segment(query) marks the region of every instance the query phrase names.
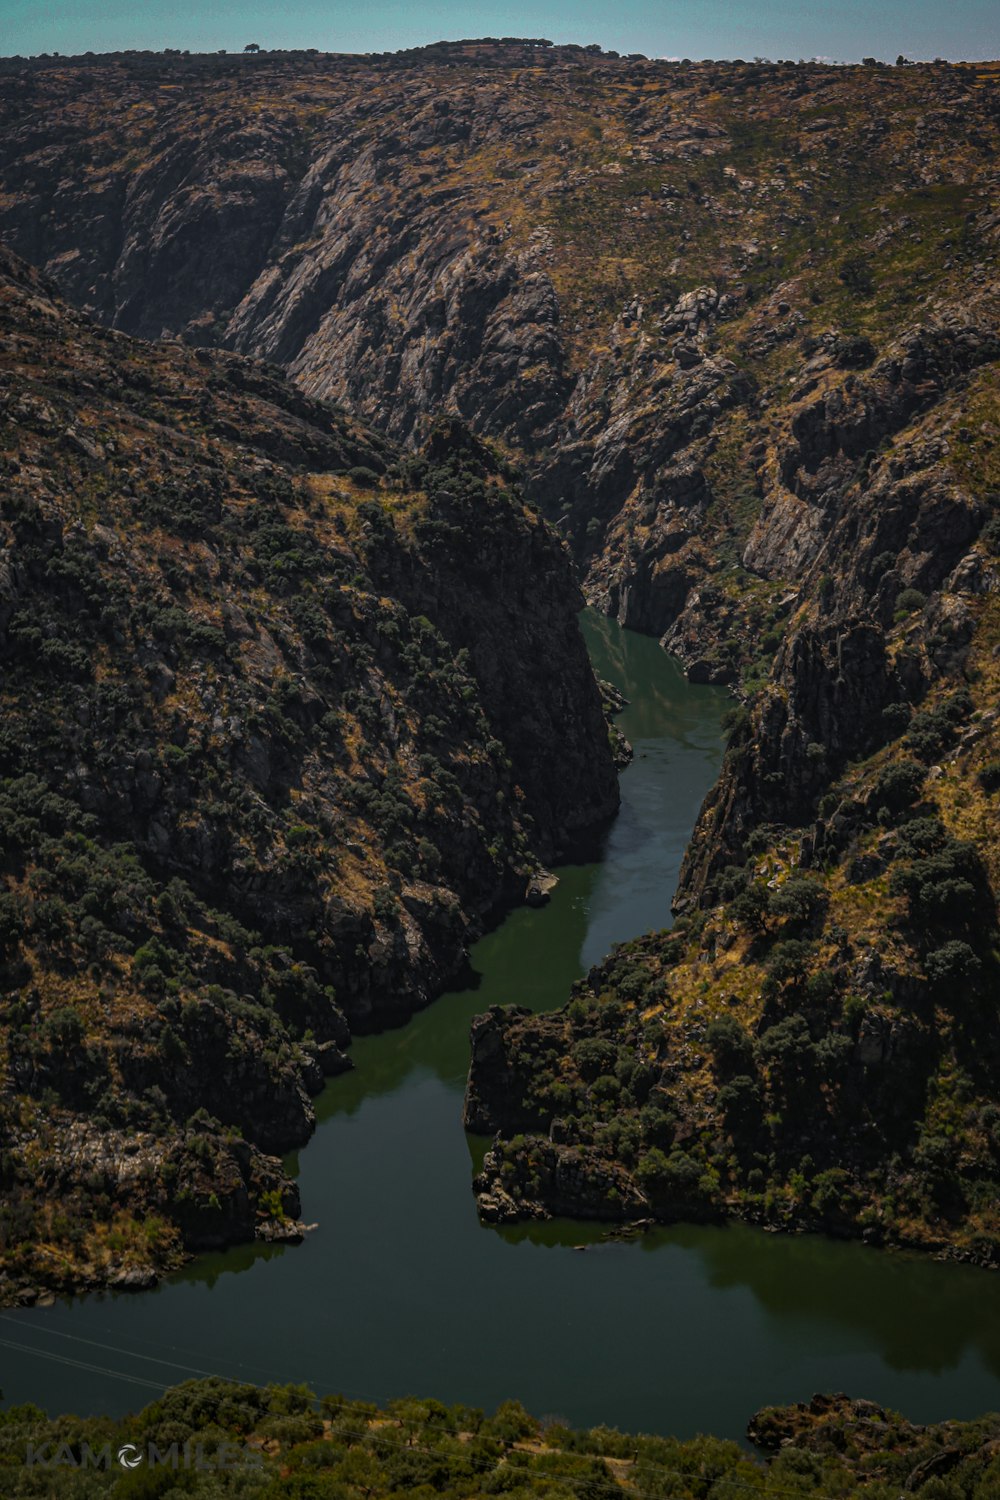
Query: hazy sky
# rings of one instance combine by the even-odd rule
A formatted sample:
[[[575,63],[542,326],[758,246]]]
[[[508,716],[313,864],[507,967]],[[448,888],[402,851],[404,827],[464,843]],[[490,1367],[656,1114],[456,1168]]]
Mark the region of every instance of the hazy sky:
[[[556,41],[596,42],[619,51],[642,51],[651,56],[808,58],[815,56],[850,61],[869,54],[892,60],[901,52],[911,57],[983,58],[1000,56],[1000,4],[995,0],[805,0],[0,0],[0,54],[174,47],[196,50],[240,49],[248,40],[275,47],[313,46],[332,51],[387,50],[441,39],[485,35],[541,35]]]

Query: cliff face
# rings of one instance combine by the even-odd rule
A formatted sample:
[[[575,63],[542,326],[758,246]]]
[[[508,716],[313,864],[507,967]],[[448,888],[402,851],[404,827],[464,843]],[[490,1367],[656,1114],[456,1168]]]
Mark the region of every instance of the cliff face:
[[[725,1216],[906,1244],[995,1265],[1000,1254],[997,1022],[1000,866],[998,859],[1000,584],[1000,412],[995,305],[987,299],[905,335],[863,376],[825,370],[799,394],[770,453],[775,482],[748,544],[760,575],[801,573],[785,608],[771,672],[737,712],[721,778],[702,811],[682,872],[675,932],[627,945],[591,975],[568,1006],[549,1018],[497,1011],[477,1021],[465,1117],[473,1130],[499,1133],[476,1185],[481,1211],[490,1220],[573,1212],[610,1219]]]
[[[349,1031],[404,1019],[442,987],[491,910],[521,896],[528,875],[614,811],[618,793],[602,706],[575,618],[581,601],[565,549],[508,488],[504,465],[454,421],[435,430],[421,454],[402,461],[386,442],[239,356],[140,344],[66,309],[45,279],[5,253],[0,264],[0,413],[4,442],[0,569],[2,895],[4,1207],[0,1285],[8,1298],[27,1284],[90,1284],[113,1273],[143,1278],[187,1248],[249,1235],[294,1232],[298,1195],[270,1154],[306,1140],[323,1076],[345,1067]]]
[[[309,395],[334,398],[396,439],[415,444],[442,407],[527,457],[529,495],[560,521],[585,567],[587,596],[627,624],[663,636],[699,679],[730,681],[766,666],[762,643],[780,626],[782,601],[823,542],[826,510],[845,470],[929,399],[911,355],[905,397],[873,420],[854,406],[850,432],[836,414],[802,410],[795,434],[785,429],[805,390],[871,367],[900,333],[984,296],[994,284],[998,226],[991,192],[1000,116],[996,65],[836,68],[813,64],[671,64],[556,47],[468,43],[387,56],[130,57],[6,64],[0,118],[0,232],[99,319],[130,332],[234,348],[278,362]],[[812,443],[810,423],[835,430],[839,456],[814,449],[796,469],[793,451]]]
[[[776,443],[772,463],[784,481],[771,492],[748,543],[747,558],[763,578],[798,578],[769,680],[756,693],[721,778],[702,814],[682,877],[681,905],[704,890],[707,877],[730,859],[746,854],[746,838],[756,825],[808,822],[847,764],[892,741],[924,698],[963,683],[970,641],[993,628],[984,596],[997,592],[995,458],[996,361],[1000,355],[995,298],[942,314],[938,324],[909,331],[866,376],[821,376],[810,382],[788,414],[785,441]]]

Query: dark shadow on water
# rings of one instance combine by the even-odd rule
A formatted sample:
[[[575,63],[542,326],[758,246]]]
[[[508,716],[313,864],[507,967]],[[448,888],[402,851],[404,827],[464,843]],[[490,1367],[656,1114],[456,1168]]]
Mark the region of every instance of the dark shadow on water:
[[[652,1231],[639,1242],[653,1255],[669,1244],[698,1254],[710,1287],[720,1290],[746,1287],[775,1323],[795,1324],[800,1329],[853,1328],[874,1345],[890,1369],[937,1374],[956,1367],[967,1350],[976,1349],[991,1372],[1000,1379],[1000,1277],[973,1266],[940,1263],[915,1252],[881,1250],[852,1241],[834,1241],[818,1235],[772,1235],[742,1224],[723,1226],[682,1225]]]
[[[230,1273],[239,1274],[293,1252],[296,1247],[291,1244],[254,1242],[250,1244],[236,1246],[226,1250],[204,1253],[172,1274],[170,1278],[156,1290],[161,1291],[172,1283],[199,1282],[210,1288],[215,1286],[219,1278]]]

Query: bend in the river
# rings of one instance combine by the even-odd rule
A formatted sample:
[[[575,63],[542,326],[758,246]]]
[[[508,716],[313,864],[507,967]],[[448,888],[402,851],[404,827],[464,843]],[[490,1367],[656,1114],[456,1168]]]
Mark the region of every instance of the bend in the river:
[[[578,1425],[598,1422],[683,1436],[701,1430],[737,1437],[757,1406],[808,1397],[815,1390],[844,1390],[892,1405],[915,1419],[969,1417],[1000,1405],[1000,1278],[978,1270],[814,1238],[786,1238],[741,1226],[661,1228],[635,1243],[605,1242],[600,1226],[553,1222],[499,1231],[479,1224],[470,1185],[472,1162],[460,1121],[471,1017],[492,1002],[552,1008],[565,1001],[570,984],[615,943],[666,924],[679,866],[701,799],[716,775],[721,753],[722,691],[690,686],[657,645],[588,612],[585,626],[597,671],[621,687],[631,702],[620,722],[636,753],[622,780],[623,804],[599,863],[565,868],[550,906],[516,911],[472,951],[479,988],[446,995],[400,1030],[354,1041],[355,1072],[331,1081],[319,1103],[320,1125],[298,1162],[305,1216],[320,1226],[299,1248],[238,1250],[200,1259],[154,1293],[97,1297],[2,1315],[3,1387],[7,1399],[86,1413],[133,1410],[166,1385],[205,1372],[258,1381],[307,1381],[316,1389],[382,1400],[411,1393],[491,1407],[509,1396]]]

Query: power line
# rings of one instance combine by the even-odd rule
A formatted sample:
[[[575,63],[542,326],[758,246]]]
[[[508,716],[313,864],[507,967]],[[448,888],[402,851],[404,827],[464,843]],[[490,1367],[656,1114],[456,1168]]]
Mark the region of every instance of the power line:
[[[124,1380],[134,1385],[151,1389],[161,1396],[165,1389],[160,1383],[35,1347],[0,1338],[0,1346],[26,1352],[71,1367]],[[381,1436],[399,1451],[440,1456],[439,1449],[411,1442],[394,1442],[384,1430],[370,1425],[363,1427],[342,1427],[337,1429],[337,1437],[362,1439]],[[762,1484],[757,1485],[729,1474],[719,1476],[730,1487],[751,1491],[757,1495],[801,1497],[801,1491],[767,1485],[768,1468],[761,1467]],[[685,1472],[645,1461],[636,1453],[619,1460],[666,1478],[680,1481],[690,1489],[692,1482],[705,1478],[704,1474]],[[217,1372],[209,1372],[140,1354],[80,1337],[49,1330],[61,1336],[133,1357],[145,1359],[212,1378],[228,1379]],[[570,1488],[599,1489],[606,1496],[606,1482],[561,1471],[555,1467],[546,1467],[538,1473],[564,1481]],[[423,1427],[438,1427],[440,1434],[459,1440],[454,1428],[442,1426],[440,1419],[427,1414],[420,1420]],[[474,1468],[495,1469],[499,1460],[468,1454],[465,1461]],[[581,1452],[579,1457],[604,1463],[617,1461],[615,1455]],[[509,1452],[525,1453],[538,1458],[546,1455],[514,1446]],[[667,1495],[647,1496],[647,1500],[671,1500]],[[569,1450],[549,1450],[554,1457]],[[4,1321],[15,1322],[9,1316],[0,1314]],[[818,1500],[824,1500],[821,1492],[813,1491]],[[402,1427],[402,1421],[389,1417]],[[421,1398],[413,1398],[419,1407]],[[610,1478],[618,1483],[611,1471]]]
[[[126,1380],[134,1384],[143,1386],[162,1394],[163,1390],[162,1384],[136,1376],[132,1376],[104,1367],[73,1359],[55,1352],[36,1348],[0,1338],[0,1346],[33,1354],[45,1359],[92,1373],[110,1376]]]
[[[78,1343],[85,1344],[111,1352],[124,1355],[129,1358],[141,1359],[204,1377],[219,1376],[221,1372],[187,1365],[113,1345],[54,1329],[40,1329],[39,1331]],[[5,1314],[0,1314],[0,1320],[20,1326],[17,1320]],[[30,1352],[42,1352],[34,1350],[34,1346],[24,1345]]]

